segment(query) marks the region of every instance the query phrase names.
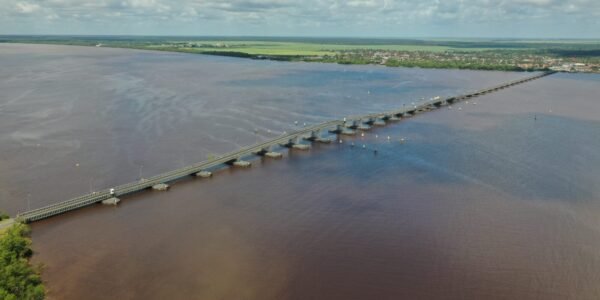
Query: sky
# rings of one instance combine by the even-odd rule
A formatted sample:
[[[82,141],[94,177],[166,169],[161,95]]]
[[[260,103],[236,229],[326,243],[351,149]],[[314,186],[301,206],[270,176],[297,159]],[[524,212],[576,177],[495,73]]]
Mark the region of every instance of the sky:
[[[520,38],[600,38],[600,0],[365,0],[173,0],[0,0],[0,34],[137,35],[250,36],[328,36],[351,37],[445,37]]]

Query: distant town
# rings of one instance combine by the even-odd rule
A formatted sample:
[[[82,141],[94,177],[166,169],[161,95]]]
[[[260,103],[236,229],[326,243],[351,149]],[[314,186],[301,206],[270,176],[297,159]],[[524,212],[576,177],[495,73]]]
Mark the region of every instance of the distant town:
[[[524,51],[496,51],[492,50],[463,52],[457,51],[434,52],[428,51],[393,51],[371,50],[347,50],[333,56],[327,56],[313,59],[317,60],[344,63],[362,63],[377,64],[390,66],[437,68],[477,69],[488,70],[531,71],[550,70],[564,72],[600,72],[600,59],[595,59],[580,57],[560,57],[531,53]],[[308,61],[314,58],[306,58]]]

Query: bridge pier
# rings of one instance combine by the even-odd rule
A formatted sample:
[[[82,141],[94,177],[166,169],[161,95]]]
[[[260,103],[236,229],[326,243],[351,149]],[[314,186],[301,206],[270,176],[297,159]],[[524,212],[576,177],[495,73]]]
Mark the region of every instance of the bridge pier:
[[[385,126],[386,124],[385,120],[381,119],[376,119],[373,123],[374,126]]]
[[[259,155],[270,158],[280,158],[283,156],[282,153],[273,151],[273,145],[264,148],[256,154]]]
[[[295,144],[298,142],[298,138],[296,137],[292,138],[291,138],[286,142],[282,144],[280,144],[280,146],[288,148],[290,148]]]
[[[231,164],[235,167],[246,168],[251,166],[251,162],[238,159]]]
[[[316,139],[315,142],[322,143],[326,143],[324,144],[330,143],[334,140],[333,139],[328,137],[320,137]]]
[[[345,127],[351,129],[357,129],[360,125],[360,120],[353,120],[349,122],[347,122],[345,123]]]
[[[296,144],[293,144],[292,147],[293,149],[302,150],[308,150],[310,149],[310,145],[305,144],[301,144],[300,143]]]
[[[299,141],[302,139],[298,136],[296,136],[292,141],[291,139],[289,144],[290,144],[292,149],[302,150],[306,150],[310,149],[310,145],[304,144],[303,144]]]
[[[373,123],[373,122],[371,118],[368,118],[366,122],[365,123],[362,119],[358,121],[356,128],[353,129],[355,129],[364,131],[366,130],[370,130],[371,128],[370,124],[371,126]]]
[[[225,162],[225,164],[235,167],[250,167],[251,165],[252,164],[248,161],[245,161],[240,158],[242,157],[238,157]]]
[[[304,139],[312,142],[327,143],[331,143],[332,141],[332,139],[323,137],[320,130],[316,130],[318,131],[312,131],[310,136],[309,137],[305,137]]]
[[[265,157],[272,158],[282,158],[283,156],[283,154],[279,152],[269,151],[264,154]]]
[[[303,137],[304,140],[311,141],[311,142],[316,140],[320,137],[321,133],[320,130],[315,130],[317,131],[311,131],[310,135],[308,136]]]
[[[195,174],[195,176],[203,178],[208,178],[213,176],[212,172],[208,171],[200,171]]]
[[[113,198],[106,199],[100,202],[104,205],[117,205],[120,201],[120,199],[115,197],[111,197]]]
[[[161,183],[157,184],[153,186],[152,187],[153,190],[161,191],[165,191],[169,189],[169,185],[164,183]]]
[[[376,120],[375,118],[366,118],[368,119],[364,122],[362,122],[362,123],[370,126],[374,124]]]
[[[300,143],[300,139],[299,135],[288,140],[288,142],[284,144],[281,145],[284,147],[300,150],[306,150],[310,149],[310,145],[308,145]]]
[[[339,133],[342,135],[356,135],[357,132],[355,130],[347,128],[348,129],[344,129]]]
[[[341,134],[343,130],[343,126],[339,124],[337,125],[336,125],[335,129],[329,130],[330,133],[339,134]]]

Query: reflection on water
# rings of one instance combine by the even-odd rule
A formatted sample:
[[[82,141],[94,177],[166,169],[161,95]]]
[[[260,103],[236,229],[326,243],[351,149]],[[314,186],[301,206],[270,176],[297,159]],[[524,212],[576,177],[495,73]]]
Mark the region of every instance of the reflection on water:
[[[210,180],[185,179],[166,193],[148,192],[126,197],[119,207],[95,206],[34,224],[35,259],[46,264],[44,276],[54,299],[560,299],[597,299],[600,295],[600,221],[600,173],[599,104],[595,97],[600,76],[555,75],[464,103],[369,132],[365,137],[344,138],[344,144],[316,145],[309,153],[289,152],[283,160],[257,160],[250,170],[223,170]],[[73,155],[93,161],[97,175],[112,181],[136,175],[135,161],[147,158],[142,171],[172,167],[202,158],[204,154],[269,137],[265,131],[254,137],[253,127],[282,131],[293,127],[293,120],[315,122],[342,114],[393,107],[411,99],[465,90],[524,75],[505,73],[434,71],[263,62],[94,48],[94,57],[71,50],[91,61],[103,60],[104,51],[117,51],[109,59],[128,63],[109,66],[145,82],[129,92],[122,90],[109,108],[100,110],[98,119],[81,119],[78,128],[48,128],[33,124],[44,111],[25,106],[10,113],[1,109],[0,125],[11,124],[11,130],[0,126],[1,140],[21,138],[19,148],[0,160],[9,169],[28,159],[51,184],[73,172],[63,165]],[[27,144],[36,130],[56,130],[56,141],[80,142],[73,152],[60,156],[65,149],[44,144],[47,162]],[[21,172],[19,179],[1,179],[19,193],[38,175]],[[194,66],[201,73],[210,70],[209,83],[192,82]],[[67,114],[54,124],[68,125],[74,116]],[[100,146],[103,151],[81,152],[87,147]],[[155,70],[182,72],[165,77]],[[101,107],[96,100],[75,104]],[[89,135],[88,126],[98,126],[97,135]],[[49,140],[54,134],[44,133],[38,139]],[[9,115],[21,127],[4,120]],[[118,89],[117,83],[106,86],[107,90]],[[182,111],[167,102],[181,104]],[[402,85],[394,91],[392,81]],[[18,148],[1,144],[4,150]]]

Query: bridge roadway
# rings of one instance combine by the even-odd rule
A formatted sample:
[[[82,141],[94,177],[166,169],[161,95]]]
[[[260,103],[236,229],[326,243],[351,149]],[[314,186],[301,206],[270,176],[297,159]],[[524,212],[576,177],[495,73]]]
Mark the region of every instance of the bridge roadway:
[[[394,116],[401,117],[407,114],[411,115],[422,110],[438,107],[444,104],[449,104],[495,91],[550,75],[555,72],[547,72],[533,76],[513,81],[489,88],[484,89],[468,94],[442,99],[433,99],[421,102],[411,106],[405,106],[399,109],[381,113],[375,113],[358,116],[352,116],[339,120],[334,120],[306,127],[296,131],[284,134],[271,140],[257,143],[193,165],[167,172],[145,179],[114,187],[114,196],[110,192],[110,188],[100,191],[91,193],[47,206],[36,209],[17,215],[17,219],[26,222],[32,222],[90,205],[113,197],[117,197],[143,190],[158,184],[170,182],[226,163],[230,163],[244,157],[258,153],[273,146],[288,145],[298,139],[317,134],[322,131],[334,128],[338,132],[352,122],[371,121],[377,119],[384,119]]]

